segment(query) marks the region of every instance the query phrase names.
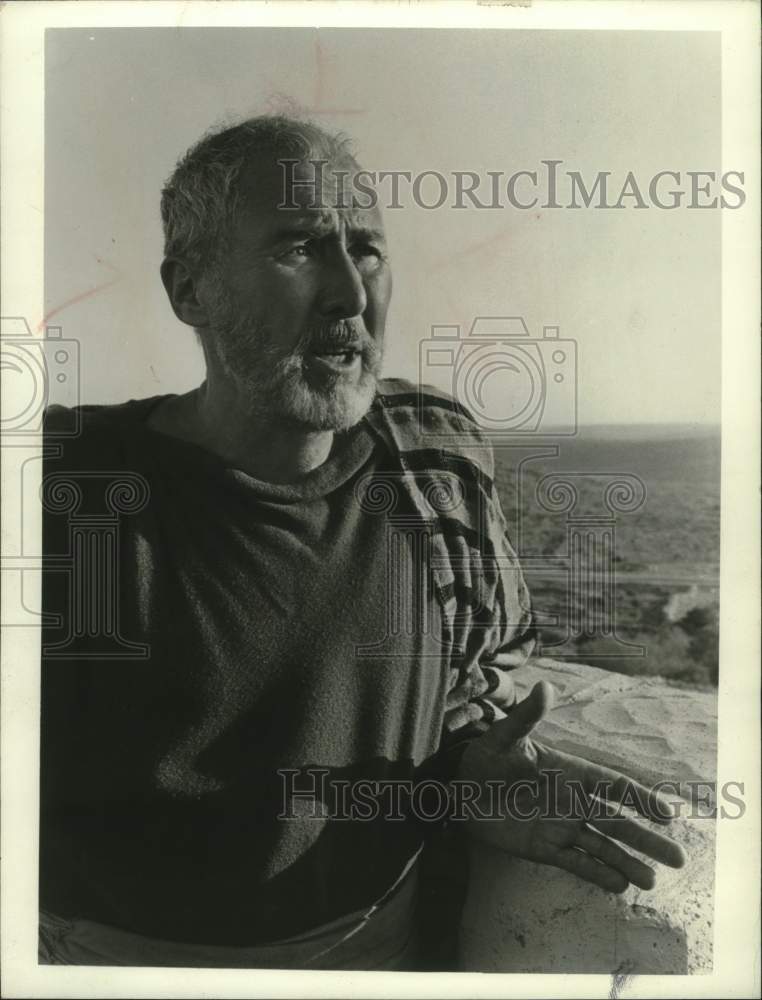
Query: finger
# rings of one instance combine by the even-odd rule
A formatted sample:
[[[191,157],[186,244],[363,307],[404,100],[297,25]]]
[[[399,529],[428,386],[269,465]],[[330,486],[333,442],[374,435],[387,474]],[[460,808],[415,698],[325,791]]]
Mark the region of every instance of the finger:
[[[681,868],[687,863],[687,856],[682,846],[661,832],[650,829],[634,819],[626,817],[602,818],[589,821],[591,826],[610,838],[614,838],[653,860],[674,868]]]
[[[632,808],[644,817],[665,825],[671,822],[676,814],[675,808],[665,796],[630,777],[621,773],[578,757],[564,755],[565,775],[579,782],[588,794],[608,804],[614,803]]]
[[[510,709],[506,717],[492,726],[489,735],[490,741],[501,750],[507,750],[515,746],[516,742],[527,736],[547,713],[553,703],[553,688],[548,682],[542,681],[537,683],[527,697]]]
[[[589,828],[582,828],[579,833],[576,846],[622,874],[629,882],[642,889],[649,890],[655,885],[656,877],[654,870],[649,866],[630,854],[613,841],[604,836],[597,831]]]
[[[629,883],[622,873],[595,859],[589,855],[573,848],[565,848],[557,853],[556,862],[558,866],[584,880],[592,883],[607,891],[618,894],[624,892],[627,888]]]
[[[532,689],[527,698],[517,704],[511,711],[509,717],[517,728],[517,737],[526,736],[552,708],[554,700],[554,691],[551,685],[546,681],[539,681]]]
[[[527,657],[526,653],[516,652],[498,652],[486,660],[482,661],[484,665],[503,668],[518,667],[522,666],[527,662]]]

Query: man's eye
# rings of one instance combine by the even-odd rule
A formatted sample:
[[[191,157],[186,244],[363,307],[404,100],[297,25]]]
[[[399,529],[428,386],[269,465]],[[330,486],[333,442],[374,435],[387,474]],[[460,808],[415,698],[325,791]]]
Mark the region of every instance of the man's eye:
[[[286,259],[295,258],[308,258],[314,256],[314,248],[309,244],[300,244],[290,248],[282,253],[281,257]]]
[[[365,243],[353,245],[351,249],[351,255],[356,259],[372,257],[381,260],[384,256],[382,250],[378,247],[372,244]]]

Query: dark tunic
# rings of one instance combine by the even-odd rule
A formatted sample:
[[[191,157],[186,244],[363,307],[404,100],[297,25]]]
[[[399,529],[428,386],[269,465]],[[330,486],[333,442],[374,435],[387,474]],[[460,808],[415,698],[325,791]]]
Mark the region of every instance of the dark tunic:
[[[334,456],[295,486],[277,486],[256,480],[203,449],[153,430],[144,421],[160,398],[111,407],[83,407],[83,433],[46,464],[46,476],[70,475],[84,493],[77,517],[99,511],[108,477],[134,472],[150,492],[141,510],[119,516],[113,593],[107,581],[80,592],[79,600],[113,601],[113,623],[124,643],[147,646],[145,659],[101,650],[84,635],[73,638],[62,659],[50,654],[43,659],[41,905],[64,916],[81,916],[151,936],[187,942],[249,944],[287,937],[373,902],[392,883],[421,842],[421,827],[411,821],[319,819],[298,795],[290,809],[290,792],[329,787],[334,780],[409,779],[439,748],[447,690],[436,624],[437,609],[410,546],[401,545],[389,557],[387,517],[369,515],[356,498],[357,482],[390,466],[389,451],[364,423],[339,438]],[[78,586],[50,560],[46,574],[45,612],[62,614],[61,627],[44,630],[46,648],[68,639],[78,613],[71,600]],[[410,607],[413,595],[426,605],[427,629],[390,629],[389,592]],[[72,513],[45,513],[45,553],[63,555],[72,545]],[[88,562],[87,543],[80,543],[77,559]],[[358,655],[358,647],[375,645],[381,652]],[[49,429],[66,416],[51,414]],[[284,777],[283,769],[311,772]]]

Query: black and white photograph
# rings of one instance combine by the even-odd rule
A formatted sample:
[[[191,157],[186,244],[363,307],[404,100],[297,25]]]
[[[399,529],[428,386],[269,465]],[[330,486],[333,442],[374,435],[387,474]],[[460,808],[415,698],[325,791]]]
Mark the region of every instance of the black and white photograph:
[[[4,15],[2,405],[3,503],[3,991],[5,996],[434,996],[459,996],[759,996],[759,340],[758,3],[559,3],[528,4],[9,3]]]

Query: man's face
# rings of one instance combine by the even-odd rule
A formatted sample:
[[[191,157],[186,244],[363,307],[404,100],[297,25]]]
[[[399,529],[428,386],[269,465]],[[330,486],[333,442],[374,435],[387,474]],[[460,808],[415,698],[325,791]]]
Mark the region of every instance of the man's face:
[[[372,402],[381,365],[386,314],[391,293],[391,276],[379,211],[332,207],[340,202],[330,182],[330,165],[325,169],[326,185],[315,195],[313,189],[297,186],[285,196],[300,209],[277,208],[284,200],[284,174],[279,164],[257,165],[245,175],[242,204],[229,247],[214,279],[205,283],[209,320],[208,345],[224,372],[244,395],[251,410],[314,429],[344,430],[361,420]],[[298,165],[293,175],[297,181],[314,180],[312,164]]]

